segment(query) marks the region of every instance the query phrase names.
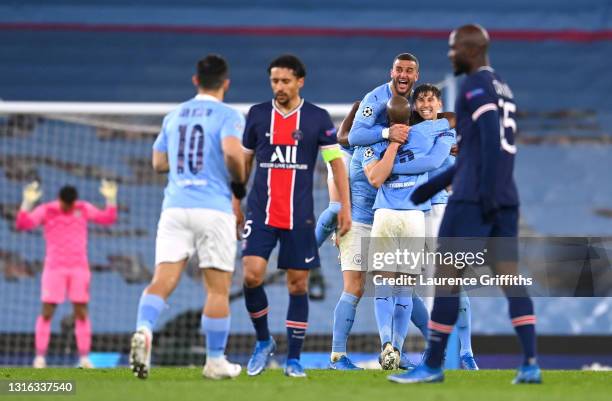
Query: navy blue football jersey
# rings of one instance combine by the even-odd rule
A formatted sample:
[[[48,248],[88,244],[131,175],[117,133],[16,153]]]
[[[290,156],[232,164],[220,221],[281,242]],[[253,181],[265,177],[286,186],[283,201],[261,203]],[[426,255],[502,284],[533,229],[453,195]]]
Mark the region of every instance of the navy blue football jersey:
[[[475,73],[467,76],[462,85],[456,102],[457,134],[457,143],[459,147],[459,153],[456,159],[456,172],[452,183],[453,191],[450,200],[478,201],[480,192],[480,167],[482,163],[480,131],[477,119],[486,112],[495,112],[499,117],[499,129],[485,135],[500,135],[501,148],[497,159],[495,185],[495,201],[501,206],[515,206],[519,204],[519,198],[513,175],[514,162],[516,151],[515,138],[517,127],[515,118],[516,110],[513,93],[509,87],[491,67],[482,67]]]
[[[243,146],[246,152],[255,153],[255,177],[248,198],[248,206],[247,217],[277,228],[286,229],[314,227],[315,222],[313,208],[313,176],[319,150],[331,148],[339,148],[336,137],[336,130],[327,111],[303,100],[298,108],[287,114],[280,112],[270,101],[252,106],[248,113],[243,140]]]

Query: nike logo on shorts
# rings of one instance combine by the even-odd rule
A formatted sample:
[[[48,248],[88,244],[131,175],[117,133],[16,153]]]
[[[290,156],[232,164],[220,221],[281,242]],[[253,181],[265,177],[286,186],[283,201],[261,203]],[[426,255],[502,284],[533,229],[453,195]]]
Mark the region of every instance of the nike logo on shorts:
[[[313,261],[315,258],[316,257],[312,257],[310,258],[305,258],[305,263],[309,263]]]

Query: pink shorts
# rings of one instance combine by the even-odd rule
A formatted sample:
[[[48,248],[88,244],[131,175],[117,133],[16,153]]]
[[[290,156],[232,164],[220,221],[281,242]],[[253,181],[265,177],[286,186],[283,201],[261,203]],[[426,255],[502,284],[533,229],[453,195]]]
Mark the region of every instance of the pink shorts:
[[[89,289],[91,274],[89,269],[44,269],[42,274],[41,287],[41,300],[45,303],[59,304],[63,303],[67,292],[69,300],[74,303],[89,303]]]

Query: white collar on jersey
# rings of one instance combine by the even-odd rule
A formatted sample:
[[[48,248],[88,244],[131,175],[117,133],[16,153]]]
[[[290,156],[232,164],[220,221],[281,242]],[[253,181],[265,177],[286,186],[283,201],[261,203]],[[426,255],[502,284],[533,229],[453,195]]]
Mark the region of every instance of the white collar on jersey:
[[[206,100],[219,102],[221,101],[217,98],[211,95],[205,94],[197,94],[194,98],[194,100]]]
[[[299,111],[303,105],[304,103],[304,98],[302,98],[299,105],[294,109],[287,113],[286,114],[284,113],[276,107],[275,101],[276,100],[272,99],[272,105],[274,110],[275,110],[285,118],[286,118]]]
[[[479,70],[476,71],[482,71],[486,70],[487,71],[494,72],[494,69],[490,66],[483,66],[477,69]]]

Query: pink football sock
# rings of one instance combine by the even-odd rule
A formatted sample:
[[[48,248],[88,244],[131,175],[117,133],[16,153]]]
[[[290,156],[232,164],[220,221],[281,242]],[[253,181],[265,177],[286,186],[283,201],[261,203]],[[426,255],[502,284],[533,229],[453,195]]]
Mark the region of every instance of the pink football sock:
[[[51,326],[51,319],[46,319],[41,315],[39,315],[36,321],[35,332],[35,340],[36,356],[44,356],[46,355],[50,338]]]
[[[86,356],[89,354],[91,346],[91,335],[92,337],[91,323],[88,317],[82,320],[80,319],[75,319],[75,334],[78,351],[80,356]]]

